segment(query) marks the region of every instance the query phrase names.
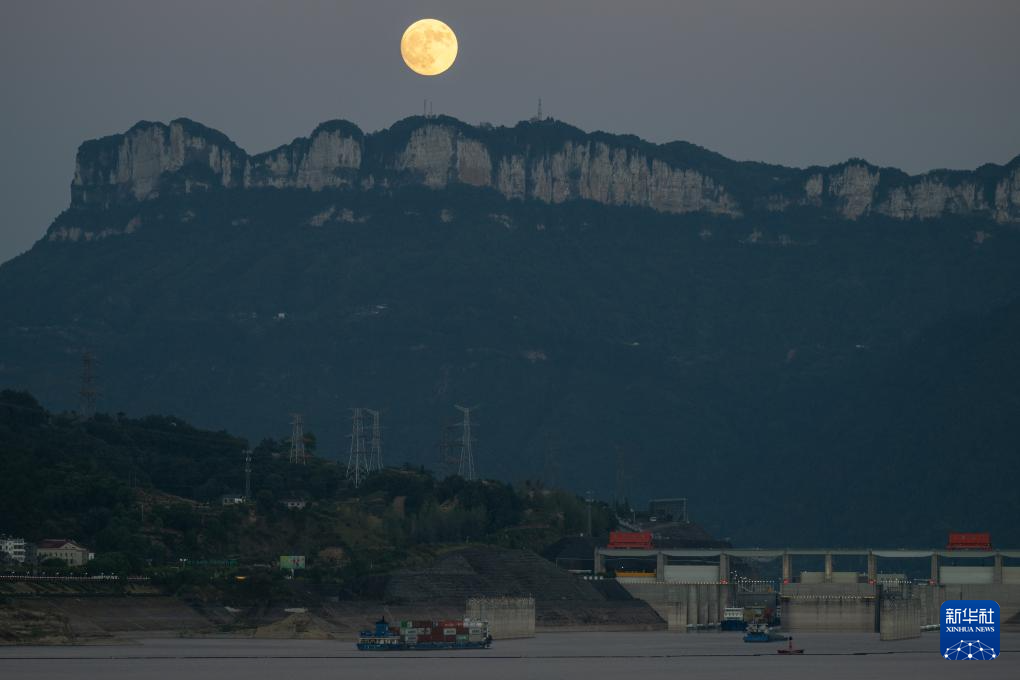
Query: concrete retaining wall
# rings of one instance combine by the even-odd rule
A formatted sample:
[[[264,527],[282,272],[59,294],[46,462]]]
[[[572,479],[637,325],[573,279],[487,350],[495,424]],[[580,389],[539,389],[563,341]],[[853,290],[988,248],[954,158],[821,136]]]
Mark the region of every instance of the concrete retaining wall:
[[[880,616],[880,640],[897,640],[917,638],[921,635],[920,629],[922,624],[922,609],[920,601],[912,600],[886,600],[882,602]]]
[[[875,600],[834,598],[830,600],[818,598],[782,601],[782,620],[783,628],[792,631],[861,632],[875,632]]]
[[[688,625],[713,624],[722,621],[724,611],[730,600],[730,586],[718,584],[689,584],[646,581],[622,580],[620,582],[632,596],[645,601],[667,622],[668,630],[676,632],[686,632]]]
[[[788,584],[783,586],[781,600],[783,628],[792,631],[875,632],[875,612],[877,592],[875,586],[868,584],[829,584]]]
[[[469,598],[466,604],[466,617],[488,621],[490,633],[495,640],[515,638],[535,637],[535,600],[531,598]]]

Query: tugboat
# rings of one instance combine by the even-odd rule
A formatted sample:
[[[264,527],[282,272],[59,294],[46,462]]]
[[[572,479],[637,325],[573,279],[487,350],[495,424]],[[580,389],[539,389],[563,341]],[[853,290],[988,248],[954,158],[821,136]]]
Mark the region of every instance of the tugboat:
[[[364,630],[359,633],[357,648],[363,651],[380,651],[401,649],[405,648],[399,629],[392,630],[384,617],[376,622],[374,631]]]
[[[768,624],[760,620],[755,620],[748,624],[745,630],[744,642],[767,642],[787,640],[786,636],[773,632]]]

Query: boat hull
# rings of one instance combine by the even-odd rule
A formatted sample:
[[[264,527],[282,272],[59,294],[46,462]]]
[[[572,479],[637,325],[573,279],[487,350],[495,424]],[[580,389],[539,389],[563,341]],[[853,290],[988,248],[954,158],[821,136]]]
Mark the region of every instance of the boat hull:
[[[439,650],[462,649],[484,649],[490,647],[489,643],[483,641],[481,642],[426,642],[410,643],[388,644],[368,642],[358,642],[357,649],[364,651],[420,651]]]
[[[755,632],[745,634],[744,638],[744,642],[753,643],[773,642],[778,641],[784,641],[788,639],[788,636],[772,633],[763,633]]]

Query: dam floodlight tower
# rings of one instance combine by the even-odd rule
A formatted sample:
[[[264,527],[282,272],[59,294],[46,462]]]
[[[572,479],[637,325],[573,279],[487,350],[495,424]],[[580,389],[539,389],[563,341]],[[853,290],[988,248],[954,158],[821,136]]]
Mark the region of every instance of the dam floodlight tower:
[[[359,408],[354,408],[352,418],[352,430],[349,436],[350,440],[349,456],[346,475],[347,479],[351,481],[356,489],[360,486],[370,473],[368,453],[366,445],[364,430],[365,409]]]
[[[473,453],[473,441],[471,429],[471,407],[465,407],[457,405],[455,406],[463,415],[461,426],[462,431],[461,440],[461,452],[458,469],[458,474],[462,477],[468,480],[474,480],[476,475],[475,470],[475,465]]]
[[[244,498],[246,503],[251,501],[251,465],[252,453],[250,449],[246,449],[244,452],[244,464],[245,486]]]
[[[380,418],[382,413],[378,410],[364,409],[372,416],[371,436],[368,466],[370,471],[381,471],[383,467]]]
[[[303,429],[303,415],[294,413],[292,416],[292,431],[290,445],[289,463],[298,464],[304,465],[306,461],[305,439]]]
[[[79,413],[83,419],[88,420],[94,417],[96,412],[96,405],[99,393],[96,384],[95,368],[98,363],[90,350],[84,350],[81,357],[82,361],[79,394]]]

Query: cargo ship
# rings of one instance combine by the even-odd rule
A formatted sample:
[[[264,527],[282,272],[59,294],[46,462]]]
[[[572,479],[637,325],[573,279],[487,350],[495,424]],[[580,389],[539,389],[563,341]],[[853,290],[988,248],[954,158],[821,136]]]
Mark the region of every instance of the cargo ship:
[[[433,650],[450,649],[478,649],[491,647],[492,640],[486,621],[467,619],[456,621],[452,620],[444,621],[403,621],[397,626],[392,626],[384,618],[376,622],[374,630],[364,630],[360,632],[357,645],[358,650],[367,651]]]

